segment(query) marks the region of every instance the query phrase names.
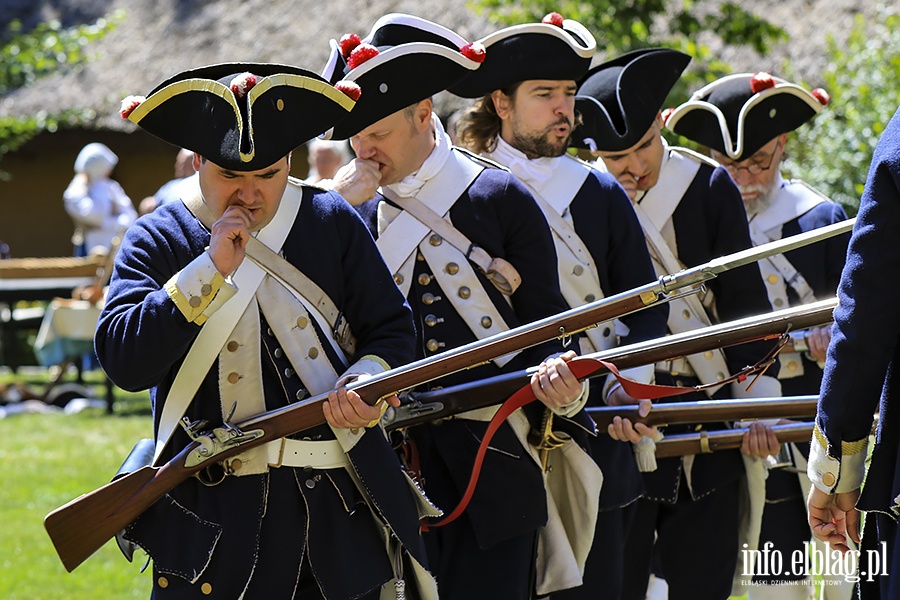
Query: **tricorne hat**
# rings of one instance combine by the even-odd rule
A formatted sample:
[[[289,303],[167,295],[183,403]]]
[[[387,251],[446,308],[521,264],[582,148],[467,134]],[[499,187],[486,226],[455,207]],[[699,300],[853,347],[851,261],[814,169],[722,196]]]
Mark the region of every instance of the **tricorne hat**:
[[[577,147],[610,152],[627,150],[637,144],[650,128],[669,93],[691,60],[691,56],[675,50],[663,48],[652,48],[633,51],[601,64],[590,70],[579,84],[576,96],[576,111],[580,113],[582,122],[573,133],[572,144]]]
[[[346,117],[355,104],[355,100],[314,73],[301,68],[286,65],[254,63],[226,63],[202,67],[180,73],[156,87],[146,98],[131,96],[123,100],[122,115],[152,134],[170,143],[196,152],[219,166],[236,171],[254,171],[270,166],[310,139],[324,132]]]
[[[446,89],[451,84],[470,72],[478,69],[484,57],[484,50],[478,44],[471,44],[454,32],[440,25],[412,15],[396,13],[382,16],[363,40],[355,34],[345,34],[340,41],[331,40],[331,54],[321,76],[333,83],[342,80],[354,82],[362,89],[362,95],[350,116],[322,137],[334,139],[345,139],[353,136],[377,121]]]
[[[827,93],[819,88],[809,91],[785,80],[765,73],[743,73],[723,77],[696,92],[689,101],[677,107],[667,116],[666,127],[675,133],[716,150],[737,162],[748,159],[763,146],[779,135],[794,130],[820,112],[829,99]]]
[[[557,13],[549,13],[542,22],[516,25],[495,32],[478,41],[485,47],[486,56],[481,68],[447,89],[453,93],[464,98],[478,98],[520,82],[531,80],[578,81],[589,69],[591,59],[596,51],[596,41],[587,29],[577,21],[565,19]]]

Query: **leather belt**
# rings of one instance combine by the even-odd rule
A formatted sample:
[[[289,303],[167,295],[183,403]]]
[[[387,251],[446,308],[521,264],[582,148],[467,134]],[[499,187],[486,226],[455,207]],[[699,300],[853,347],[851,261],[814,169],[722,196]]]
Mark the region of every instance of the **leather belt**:
[[[662,361],[655,363],[655,370],[657,371],[666,373],[674,377],[696,377],[695,371],[686,358],[681,357],[673,359]]]
[[[342,468],[349,465],[349,460],[342,447],[337,440],[311,441],[280,438],[282,439],[266,444],[268,463],[270,467],[310,467],[314,469],[323,469]]]

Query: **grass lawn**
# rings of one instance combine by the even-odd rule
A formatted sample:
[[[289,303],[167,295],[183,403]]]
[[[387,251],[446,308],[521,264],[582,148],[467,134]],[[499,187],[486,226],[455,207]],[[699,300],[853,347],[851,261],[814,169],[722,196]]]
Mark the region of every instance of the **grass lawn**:
[[[128,563],[112,540],[72,573],[67,573],[41,523],[47,513],[74,498],[107,483],[138,439],[153,435],[147,394],[130,394],[117,390],[116,415],[108,415],[102,410],[90,409],[78,414],[22,414],[0,419],[0,557],[0,598],[9,600],[149,598],[151,585],[150,571],[140,572],[145,555],[138,552],[135,563]],[[2,376],[0,382],[11,382],[11,376]]]

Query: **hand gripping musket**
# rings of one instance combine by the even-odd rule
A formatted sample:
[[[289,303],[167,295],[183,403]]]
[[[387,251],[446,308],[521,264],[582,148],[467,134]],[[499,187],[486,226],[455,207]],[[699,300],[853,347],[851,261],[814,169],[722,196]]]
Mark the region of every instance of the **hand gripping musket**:
[[[184,424],[192,441],[165,465],[144,467],[74,500],[48,514],[44,524],[66,569],[71,571],[178,484],[209,466],[249,449],[307,429],[325,422],[321,404],[327,399],[327,394],[321,394],[282,408],[266,412],[238,424],[227,423],[208,431],[203,423]],[[685,288],[696,287],[725,271],[847,231],[853,222],[845,222],[740,252],[661,278],[657,281],[445,352],[380,374],[349,386],[371,405],[388,396],[490,361],[494,358],[556,338],[565,338],[596,325],[672,299],[674,293]]]
[[[750,430],[745,428],[718,431],[671,435],[656,444],[656,457],[661,458],[683,456],[693,454],[711,453],[719,450],[736,449],[741,447],[743,436]],[[771,426],[780,443],[797,442],[807,442],[811,439],[814,426],[813,422],[802,422]]]
[[[836,298],[831,299],[711,326],[691,331],[594,353],[574,359],[575,363],[587,359],[602,360],[623,369],[714,349],[753,341],[780,338],[787,332],[829,323],[837,303]],[[388,408],[382,420],[388,430],[412,426],[498,403],[528,383],[536,367],[525,370],[425,392],[414,392],[407,395],[399,409]],[[608,407],[612,414],[605,423],[599,423],[602,429],[615,415],[636,420],[637,406]],[[586,376],[592,378],[607,374],[610,370],[601,366]],[[664,405],[656,405],[651,414],[661,410]]]

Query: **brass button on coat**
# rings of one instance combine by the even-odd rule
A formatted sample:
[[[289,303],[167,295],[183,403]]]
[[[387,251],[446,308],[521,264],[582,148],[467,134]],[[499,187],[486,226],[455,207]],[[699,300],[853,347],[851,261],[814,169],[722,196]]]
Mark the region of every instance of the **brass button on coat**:
[[[436,341],[435,339],[429,339],[426,343],[427,350],[431,352],[437,352],[440,348],[445,346],[445,343]]]
[[[280,348],[276,348],[273,353],[276,358],[280,358],[283,356],[283,352]]]
[[[432,278],[429,274],[425,273],[421,273],[418,277],[418,283],[421,285],[425,286],[430,284],[432,279]]]
[[[167,588],[168,585],[168,581],[166,577],[159,577],[157,581],[157,585],[161,588]]]
[[[420,261],[424,261],[425,260],[424,255],[421,253],[422,252],[417,250],[416,256],[416,260]]]
[[[430,293],[425,293],[422,297],[422,302],[426,305],[430,305],[437,301],[441,300],[441,296],[436,296]]]
[[[286,368],[284,371],[284,374],[286,378],[290,378],[295,374],[294,370],[290,368]]]
[[[210,595],[212,592],[212,586],[210,583],[206,582],[201,585],[201,593],[204,595]]]
[[[440,246],[442,243],[442,238],[439,234],[433,233],[429,238],[429,243],[433,246]]]
[[[232,384],[236,384],[240,379],[240,375],[239,374],[235,372],[231,372],[227,377],[228,382]]]
[[[300,329],[304,329],[308,324],[308,318],[304,316],[300,316],[296,321],[297,325]]]
[[[784,303],[784,301],[780,298],[776,298],[774,301],[774,305],[777,307],[779,307],[783,305]]]
[[[452,262],[447,264],[446,268],[446,272],[451,275],[455,275],[459,270],[459,267],[457,263]]]
[[[682,314],[683,318],[686,320],[690,319],[691,318],[691,314],[689,310],[685,309]]]
[[[467,299],[471,296],[471,292],[470,288],[466,286],[463,286],[459,288],[458,293],[459,297],[463,299]]]
[[[317,348],[314,347],[309,349],[308,354],[309,358],[314,359],[318,356],[319,352]]]
[[[295,396],[298,401],[304,399],[307,395],[307,390],[303,388],[299,388],[296,392]]]
[[[590,303],[595,301],[596,297],[592,294],[587,294],[589,295],[585,296],[585,302],[586,302]]]
[[[396,285],[401,285],[404,281],[404,277],[400,274],[395,274],[393,278],[395,282]]]
[[[583,273],[584,269],[581,265],[575,265],[573,269],[573,274],[577,276],[579,276]]]
[[[237,341],[231,340],[233,341],[229,341],[226,347],[229,352],[236,352],[238,349],[240,345]]]
[[[203,284],[200,291],[202,296],[208,296],[212,293],[212,288],[210,284]]]
[[[201,298],[198,296],[192,296],[189,300],[189,304],[192,308],[196,308],[199,307],[202,302]]]
[[[823,484],[830,487],[834,485],[836,481],[836,478],[834,474],[829,472],[827,472],[823,475],[822,480]]]
[[[492,321],[491,317],[487,316],[483,316],[481,319],[481,324],[483,328],[487,329],[491,327],[492,325]]]
[[[425,325],[429,327],[433,327],[440,323],[441,323],[445,320],[443,318],[439,318],[432,314],[428,314],[424,319]]]
[[[768,282],[772,284],[774,284],[778,282],[779,281],[779,277],[778,276],[774,274],[770,274],[768,277]]]

